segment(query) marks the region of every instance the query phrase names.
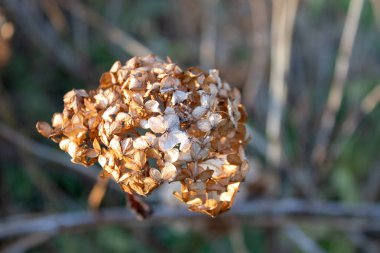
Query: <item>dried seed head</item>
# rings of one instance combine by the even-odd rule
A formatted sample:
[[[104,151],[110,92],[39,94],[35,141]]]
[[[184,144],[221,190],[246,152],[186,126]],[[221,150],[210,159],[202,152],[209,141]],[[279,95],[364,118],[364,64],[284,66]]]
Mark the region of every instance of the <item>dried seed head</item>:
[[[84,90],[73,90],[64,95],[64,112],[53,114],[52,125],[45,122],[38,122],[36,126],[39,133],[58,143],[60,148],[72,157],[72,162],[89,166],[97,162],[105,169],[102,175],[112,176],[125,192],[145,196],[165,182],[179,181],[182,186],[180,192],[175,192],[175,196],[187,205],[190,210],[215,216],[231,208],[240,183],[246,176],[248,169],[248,163],[245,157],[244,148],[247,142],[247,134],[245,126],[246,115],[244,108],[240,103],[240,93],[221,80],[217,70],[210,70],[208,74],[195,67],[183,71],[169,59],[167,63],[152,55],[142,57],[134,57],[123,65],[117,60],[110,70],[101,76],[99,87],[88,92]],[[153,169],[149,164],[155,164]]]

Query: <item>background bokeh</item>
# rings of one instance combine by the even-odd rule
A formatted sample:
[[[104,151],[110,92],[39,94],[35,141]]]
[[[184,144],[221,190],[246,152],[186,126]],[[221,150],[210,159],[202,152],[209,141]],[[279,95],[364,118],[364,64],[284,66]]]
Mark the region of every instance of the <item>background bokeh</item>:
[[[162,0],[0,0],[0,250],[7,252],[297,252],[380,252],[380,165],[380,107],[380,1],[376,0],[238,0],[234,1],[220,0]],[[242,91],[242,98],[249,115],[249,127],[252,139],[247,149],[251,170],[230,213],[214,219],[190,213],[171,196],[171,185],[146,199],[156,212],[146,222],[135,219],[126,205],[125,197],[112,182],[106,183],[96,178],[97,168],[83,168],[70,164],[68,156],[36,132],[35,125],[39,120],[49,121],[52,113],[62,110],[64,93],[74,88],[96,88],[101,73],[108,70],[115,60],[125,61],[133,56],[154,53],[163,58],[167,56],[182,67],[199,66],[205,69],[219,68],[222,78]]]

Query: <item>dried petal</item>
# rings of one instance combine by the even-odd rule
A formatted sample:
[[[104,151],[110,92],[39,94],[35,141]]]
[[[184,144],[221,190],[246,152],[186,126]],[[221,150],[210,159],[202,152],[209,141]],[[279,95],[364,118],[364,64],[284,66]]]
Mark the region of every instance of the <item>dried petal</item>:
[[[155,112],[160,113],[161,111],[159,107],[159,103],[157,101],[153,100],[149,100],[145,103],[145,107],[147,111],[151,112]]]
[[[165,166],[162,169],[162,173],[161,171],[162,176],[162,180],[167,181],[172,181],[175,177],[177,172],[176,168],[173,164],[169,162],[165,162]]]
[[[37,122],[36,127],[37,131],[42,135],[45,137],[49,137],[53,130],[51,126],[46,122]]]
[[[199,120],[197,123],[197,127],[203,132],[208,132],[210,131],[212,126],[209,120],[207,119],[202,119],[204,120]]]
[[[195,119],[199,119],[205,115],[207,111],[207,108],[200,106],[197,107],[193,110],[192,115]]]
[[[148,119],[148,123],[150,127],[151,130],[155,133],[164,133],[168,127],[164,119],[161,115],[160,115],[156,117],[152,117]]]
[[[149,147],[149,143],[147,142],[146,138],[142,137],[139,137],[135,139],[133,143],[133,147],[136,149],[140,149],[141,150],[145,149]]]

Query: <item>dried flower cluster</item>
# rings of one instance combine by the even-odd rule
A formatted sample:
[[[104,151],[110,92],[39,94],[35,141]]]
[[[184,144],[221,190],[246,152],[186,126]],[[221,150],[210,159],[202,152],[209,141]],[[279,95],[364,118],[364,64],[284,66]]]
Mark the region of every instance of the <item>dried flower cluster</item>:
[[[51,139],[59,144],[60,148],[72,157],[72,162],[89,166],[97,162],[103,167],[103,176],[112,176],[125,192],[145,196],[165,182],[179,181],[182,186],[181,191],[173,194],[179,199],[188,205],[190,210],[205,213],[214,216],[229,209],[232,204],[240,183],[246,176],[249,167],[243,150],[248,138],[245,126],[246,116],[245,109],[240,103],[240,92],[221,81],[217,70],[210,70],[208,74],[195,67],[183,71],[169,59],[165,62],[154,56],[150,55],[145,57],[135,57],[129,60],[123,65],[117,60],[110,70],[101,76],[99,87],[95,90],[73,90],[64,95],[64,109],[62,113],[55,113],[52,118],[52,125],[45,122],[37,122],[37,129],[42,135]]]

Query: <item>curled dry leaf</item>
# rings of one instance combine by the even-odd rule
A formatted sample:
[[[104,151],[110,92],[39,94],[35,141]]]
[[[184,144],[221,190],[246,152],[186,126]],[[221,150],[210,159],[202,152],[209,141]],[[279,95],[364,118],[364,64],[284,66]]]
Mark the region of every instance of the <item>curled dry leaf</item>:
[[[119,60],[113,64],[109,71],[101,75],[98,88],[88,92],[82,89],[70,91],[64,95],[64,108],[62,112],[53,114],[51,125],[46,122],[38,122],[36,128],[40,134],[58,143],[60,148],[71,156],[73,162],[88,166],[98,162],[103,169],[101,177],[112,177],[129,196],[148,195],[163,183],[177,181],[182,185],[181,191],[175,193],[175,197],[187,205],[190,210],[215,216],[231,208],[240,183],[246,177],[249,167],[243,150],[249,138],[244,124],[247,118],[244,108],[240,103],[240,92],[221,80],[218,70],[211,70],[207,73],[196,67],[183,70],[169,59],[166,62],[152,55],[142,57],[133,57],[123,65]],[[141,217],[145,217],[148,211],[135,197],[129,197],[132,209]]]

